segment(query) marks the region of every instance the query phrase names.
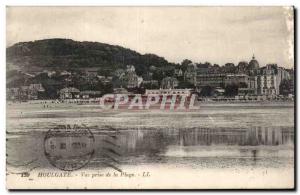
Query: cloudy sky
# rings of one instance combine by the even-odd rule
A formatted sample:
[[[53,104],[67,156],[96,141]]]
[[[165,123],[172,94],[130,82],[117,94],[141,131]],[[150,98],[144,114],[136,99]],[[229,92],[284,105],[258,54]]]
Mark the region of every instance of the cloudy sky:
[[[180,62],[186,58],[196,62],[203,62],[207,61],[222,65],[227,62],[237,63],[243,60],[249,61],[254,53],[261,66],[267,63],[276,63],[281,66],[288,67],[293,67],[293,13],[291,8],[277,7],[129,7],[14,7],[7,7],[7,46],[23,41],[30,41],[48,38],[68,38],[80,41],[94,41],[123,46],[137,51],[141,53],[153,53],[163,57],[172,62]]]

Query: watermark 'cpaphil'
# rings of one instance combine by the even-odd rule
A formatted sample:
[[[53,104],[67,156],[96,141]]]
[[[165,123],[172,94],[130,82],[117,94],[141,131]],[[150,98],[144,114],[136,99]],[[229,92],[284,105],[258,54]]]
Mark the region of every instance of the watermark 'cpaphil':
[[[142,95],[138,94],[134,95],[120,94],[108,94],[103,96],[100,100],[100,105],[102,109],[112,109],[117,110],[119,109],[138,110],[156,109],[163,110],[197,110],[201,108],[195,104],[196,98],[195,93],[190,96],[184,95],[182,94],[164,95],[153,94],[149,95]]]

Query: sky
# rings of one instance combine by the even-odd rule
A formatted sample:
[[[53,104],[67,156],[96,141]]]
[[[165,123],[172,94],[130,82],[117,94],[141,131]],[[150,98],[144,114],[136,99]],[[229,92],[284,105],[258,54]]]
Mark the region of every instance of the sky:
[[[18,42],[31,41],[52,38],[67,38],[79,41],[92,41],[118,45],[132,49],[142,54],[151,53],[161,56],[171,62],[179,63],[185,59],[189,59],[196,63],[205,62],[222,65],[228,62],[232,62],[236,64],[240,61],[250,61],[253,53],[261,66],[271,63],[276,63],[280,66],[292,69],[294,62],[294,48],[293,9],[286,7],[12,7],[8,6],[6,12],[6,46],[8,47]]]

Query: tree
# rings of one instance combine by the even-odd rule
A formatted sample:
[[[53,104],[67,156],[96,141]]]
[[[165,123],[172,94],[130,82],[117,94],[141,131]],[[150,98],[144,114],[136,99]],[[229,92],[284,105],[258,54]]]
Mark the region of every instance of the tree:
[[[181,64],[181,68],[184,73],[187,69],[188,65],[192,63],[192,61],[187,59],[184,59]]]
[[[247,88],[248,86],[248,84],[244,82],[240,82],[238,87],[241,88]]]
[[[101,90],[102,94],[108,94],[113,93],[113,87],[112,83],[105,83],[107,84],[103,84],[103,89]]]
[[[47,100],[48,98],[51,99],[55,99],[59,98],[59,93],[58,93],[61,88],[61,87],[56,86],[52,85],[43,85],[43,86],[45,90],[45,94],[44,94]]]
[[[208,97],[213,95],[213,88],[210,86],[204,86],[201,91],[200,94],[200,96],[203,96]]]
[[[174,74],[174,69],[167,69],[163,72],[165,72],[165,76],[172,77]]]
[[[223,68],[225,73],[235,73],[236,72],[236,68],[234,64],[232,63],[227,63],[221,68]]]
[[[158,84],[150,83],[142,83],[142,84],[141,88],[148,89],[159,89],[159,88]]]
[[[234,84],[230,84],[225,87],[225,91],[224,95],[227,96],[231,97],[234,96],[238,95],[238,85]]]
[[[178,87],[176,88],[183,89],[189,89],[194,88],[194,85],[191,83],[187,81],[182,81],[178,83]]]
[[[161,69],[157,69],[153,74],[153,78],[154,80],[158,80],[159,82],[164,78],[164,74],[162,70],[161,72]]]
[[[192,62],[192,61],[188,59],[184,59],[181,64],[182,66],[191,64]]]
[[[281,81],[279,88],[279,93],[282,95],[286,96],[291,93],[291,80],[289,80],[285,79]]]
[[[110,69],[102,68],[98,70],[97,73],[98,75],[105,76],[106,77],[111,76],[113,71]]]

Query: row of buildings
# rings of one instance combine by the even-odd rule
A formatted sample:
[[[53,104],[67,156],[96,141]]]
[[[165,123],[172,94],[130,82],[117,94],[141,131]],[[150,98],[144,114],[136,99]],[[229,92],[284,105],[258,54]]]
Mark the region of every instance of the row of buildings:
[[[126,89],[137,88],[141,86],[141,85],[145,85],[150,84],[148,85],[156,86],[156,88],[169,89],[173,89],[178,87],[178,80],[174,77],[167,77],[163,78],[160,82],[157,80],[149,79],[145,79],[142,77],[137,75],[135,69],[136,68],[132,65],[127,65],[127,66],[125,70],[121,69],[116,70],[114,74],[115,77],[117,78],[118,82],[115,82],[115,87],[118,88],[128,88]]]
[[[39,99],[43,99],[44,94],[45,90],[42,85],[43,84],[31,84],[27,86],[16,87],[12,88],[7,88],[6,95],[8,100],[24,100],[33,99],[31,100]]]
[[[47,98],[45,95],[45,90],[42,85],[43,84],[31,84],[28,86],[22,86],[19,88],[8,88],[7,91],[7,99],[12,101],[17,100],[32,100],[43,99]],[[102,95],[101,91],[97,91],[89,90],[80,91],[79,89],[72,87],[67,87],[57,91],[58,94],[60,99],[76,99],[80,98],[85,99],[99,97],[103,96]]]
[[[217,65],[203,64],[196,64],[190,63],[184,71],[180,68],[175,68],[173,76],[165,76],[161,81],[139,77],[136,75],[134,66],[127,66],[127,70],[119,70],[118,77],[122,80],[123,86],[118,86],[121,87],[130,88],[139,87],[143,84],[150,84],[162,89],[173,89],[178,88],[179,84],[178,78],[183,77],[184,81],[191,83],[199,93],[203,87],[208,86],[215,88],[224,88],[229,85],[239,85],[239,90],[246,94],[255,95],[278,95],[280,92],[280,85],[283,80],[292,80],[292,85],[294,81],[294,74],[293,70],[290,70],[277,66],[277,64],[268,64],[264,67],[260,67],[258,62],[253,54],[253,56],[250,62],[242,61],[236,67],[233,63],[228,63],[221,67]],[[295,86],[291,86],[292,90]]]
[[[80,76],[90,83],[95,83],[95,79],[106,85],[106,84],[111,83],[114,90],[120,89],[127,90],[138,88],[143,88],[148,90],[153,89],[152,93],[157,93],[157,89],[169,89],[175,90],[188,88],[192,88],[201,93],[202,89],[207,86],[215,89],[222,94],[227,86],[234,85],[238,87],[239,94],[250,95],[258,95],[275,96],[280,93],[280,84],[285,80],[289,80],[290,87],[293,91],[294,75],[293,69],[285,69],[274,64],[268,64],[264,67],[260,67],[258,62],[253,54],[253,56],[250,62],[240,62],[236,67],[233,63],[228,63],[223,66],[213,65],[208,63],[200,64],[189,63],[184,69],[183,65],[174,67],[174,73],[166,75],[163,73],[159,79],[153,76],[157,68],[152,65],[146,75],[138,76],[133,65],[127,65],[125,69],[118,69],[109,75],[99,75],[98,69],[86,69],[84,74]],[[43,99],[45,95],[45,90],[41,83],[27,85],[14,88],[7,88],[7,99],[16,100]],[[64,88],[56,87],[58,96],[62,99],[84,98],[99,97],[104,93],[100,91],[92,91],[86,90],[84,91],[71,87]],[[79,78],[73,72],[63,71],[58,74],[56,71],[48,71],[46,76],[55,81],[56,77],[60,78],[65,85],[63,86],[72,86],[73,81]],[[181,82],[188,83],[192,85],[185,85]]]
[[[184,75],[184,79],[194,84],[194,85],[199,91],[205,86],[210,86],[216,88],[223,88],[226,86],[235,84],[241,86],[246,93],[253,95],[278,95],[280,90],[279,89],[280,85],[283,80],[293,80],[294,75],[293,71],[287,70],[274,64],[268,64],[265,66],[260,68],[258,63],[254,56],[253,56],[251,61],[248,63],[239,63],[237,68],[238,72],[232,73],[230,71],[227,73],[210,72],[210,69],[207,67],[196,68],[194,64],[190,64],[186,71]]]

